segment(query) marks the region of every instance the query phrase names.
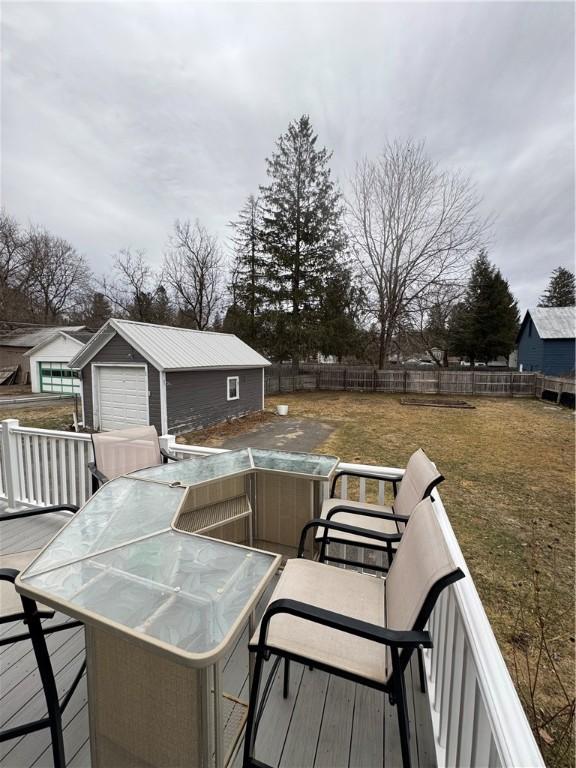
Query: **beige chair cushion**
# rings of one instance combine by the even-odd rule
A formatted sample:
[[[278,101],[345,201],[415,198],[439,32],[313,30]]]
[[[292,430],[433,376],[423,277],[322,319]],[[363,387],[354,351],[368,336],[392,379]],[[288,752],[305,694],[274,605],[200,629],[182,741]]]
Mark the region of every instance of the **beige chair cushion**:
[[[458,567],[450,553],[431,501],[428,497],[420,502],[414,510],[409,521],[386,579],[386,610],[387,626],[392,629],[407,630],[414,628],[416,620],[431,589],[437,581],[456,571]]]
[[[270,602],[282,598],[288,598],[332,611],[336,613],[384,627],[385,605],[385,580],[303,559],[294,559],[287,562]],[[315,660],[373,681],[384,683],[386,679],[386,650],[383,645],[347,634],[337,630],[286,614],[272,617],[268,630],[267,643],[269,647]],[[259,626],[251,641],[255,646],[259,636]]]
[[[387,506],[334,498],[324,501],[321,512],[321,518],[326,519],[330,510],[336,506],[344,504],[360,511],[364,509],[398,514],[409,517],[415,507],[422,499],[432,484],[441,479],[441,475],[422,449],[418,449],[410,458],[401,482],[397,496],[394,502],[394,508]],[[340,522],[384,533],[397,533],[398,529],[393,521],[389,521],[347,513],[336,513],[331,519]],[[368,537],[346,533],[332,532],[333,537],[354,544],[370,544],[372,540]],[[325,530],[319,527],[316,532],[315,537],[317,541],[322,540]],[[403,532],[403,525],[400,523],[400,532]]]
[[[21,613],[23,609],[21,599],[12,583],[5,581],[0,581],[0,616],[4,617],[12,614]],[[4,569],[8,568],[20,571],[24,570],[34,558],[38,555],[41,549],[0,556],[0,568]],[[39,604],[38,605],[39,610],[51,610]]]
[[[392,520],[382,519],[366,516],[353,512],[337,512],[329,519],[333,521],[357,527],[373,530],[381,533],[392,534],[398,533],[397,524]],[[344,504],[354,509],[381,512],[394,513],[391,507],[363,502],[351,502],[338,499],[329,499],[322,504],[321,518],[326,519],[330,510],[337,506]],[[362,543],[384,545],[375,541],[369,537],[338,531],[329,531],[329,536],[339,540],[358,544]],[[315,539],[322,540],[325,529],[318,527]]]
[[[422,449],[418,449],[410,458],[406,467],[394,504],[394,510],[399,515],[410,516],[416,505],[423,499],[426,492],[432,483],[440,480],[441,475]]]
[[[157,432],[154,426],[144,426],[93,434],[92,437],[96,467],[101,472],[110,480],[122,475],[141,469],[161,464],[162,460]]]

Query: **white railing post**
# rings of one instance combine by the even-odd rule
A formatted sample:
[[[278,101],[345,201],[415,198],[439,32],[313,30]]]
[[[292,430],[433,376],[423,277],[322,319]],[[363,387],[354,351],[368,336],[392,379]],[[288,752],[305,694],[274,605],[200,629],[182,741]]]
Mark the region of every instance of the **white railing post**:
[[[5,490],[8,502],[8,506],[6,511],[11,512],[17,509],[20,498],[20,488],[18,458],[17,445],[17,436],[12,430],[19,426],[19,419],[6,419],[1,422],[2,426],[2,462],[4,471],[5,485]]]
[[[176,439],[174,435],[167,434],[159,437],[159,442],[160,448],[170,453],[174,453],[176,449]]]

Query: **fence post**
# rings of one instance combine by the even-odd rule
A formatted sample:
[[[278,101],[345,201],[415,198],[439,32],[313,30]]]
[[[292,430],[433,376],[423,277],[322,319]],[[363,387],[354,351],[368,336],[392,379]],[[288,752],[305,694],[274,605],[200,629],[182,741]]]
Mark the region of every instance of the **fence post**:
[[[6,419],[1,422],[2,426],[2,460],[8,505],[7,511],[10,512],[17,510],[20,497],[20,489],[18,459],[17,444],[16,435],[11,431],[19,426],[19,419]]]

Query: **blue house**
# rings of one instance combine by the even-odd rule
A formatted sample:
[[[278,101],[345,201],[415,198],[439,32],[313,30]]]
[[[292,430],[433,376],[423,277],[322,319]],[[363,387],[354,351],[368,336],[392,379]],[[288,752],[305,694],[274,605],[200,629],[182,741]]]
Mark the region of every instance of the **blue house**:
[[[518,347],[518,363],[523,371],[538,371],[548,375],[565,375],[574,374],[575,368],[575,351],[576,307],[543,308],[539,307],[527,310],[516,339]]]

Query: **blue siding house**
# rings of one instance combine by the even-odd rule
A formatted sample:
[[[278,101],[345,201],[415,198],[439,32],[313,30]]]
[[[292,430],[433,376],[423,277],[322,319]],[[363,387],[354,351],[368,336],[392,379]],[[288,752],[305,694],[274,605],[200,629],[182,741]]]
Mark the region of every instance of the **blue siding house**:
[[[527,309],[517,337],[518,353],[518,363],[524,371],[538,371],[548,375],[567,375],[574,374],[576,349],[575,341],[576,317],[576,307],[543,308]]]

